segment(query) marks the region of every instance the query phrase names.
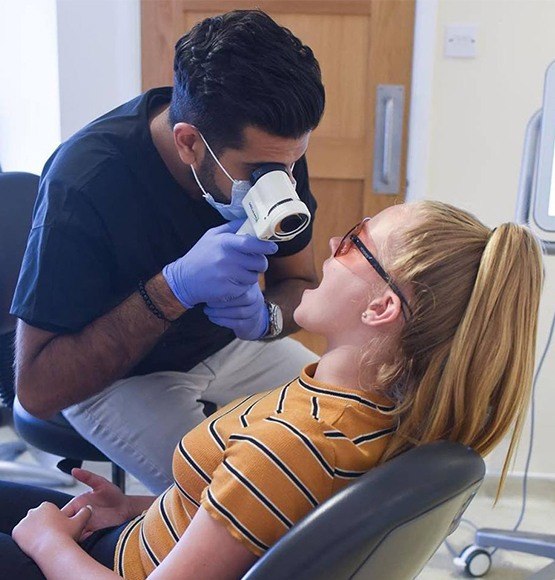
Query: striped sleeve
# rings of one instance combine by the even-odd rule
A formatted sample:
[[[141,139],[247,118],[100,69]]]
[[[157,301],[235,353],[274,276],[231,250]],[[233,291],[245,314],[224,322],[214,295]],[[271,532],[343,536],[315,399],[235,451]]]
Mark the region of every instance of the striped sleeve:
[[[262,420],[231,435],[222,462],[214,472],[211,484],[204,489],[201,503],[210,515],[222,523],[233,536],[240,541],[252,552],[260,556],[298,521],[312,509],[332,494],[335,458],[333,447],[323,433],[328,427],[310,417],[308,421],[306,416],[296,420],[295,416],[282,414]]]

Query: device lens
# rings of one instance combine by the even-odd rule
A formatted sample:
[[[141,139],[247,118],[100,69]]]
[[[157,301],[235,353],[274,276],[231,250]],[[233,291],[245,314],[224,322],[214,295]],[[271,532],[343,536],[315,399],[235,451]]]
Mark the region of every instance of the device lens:
[[[281,221],[279,229],[284,233],[289,234],[299,229],[306,223],[308,219],[306,215],[302,214],[293,214],[286,217]]]

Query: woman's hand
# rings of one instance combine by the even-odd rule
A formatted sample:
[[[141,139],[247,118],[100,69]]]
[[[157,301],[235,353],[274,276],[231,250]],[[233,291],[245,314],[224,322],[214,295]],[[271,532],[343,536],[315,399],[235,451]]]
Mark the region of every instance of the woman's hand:
[[[31,558],[37,560],[46,553],[55,553],[56,548],[69,540],[78,541],[92,514],[92,508],[85,505],[70,517],[65,514],[54,504],[48,502],[44,502],[36,508],[29,510],[27,516],[12,530],[12,537],[21,549]]]
[[[129,498],[116,486],[101,476],[84,469],[74,468],[71,473],[76,479],[89,486],[92,489],[75,497],[62,508],[62,513],[68,517],[72,517],[87,505],[93,507],[92,515],[88,520],[78,540],[83,541],[95,531],[105,528],[119,525],[131,519],[135,515],[130,513],[131,508]]]

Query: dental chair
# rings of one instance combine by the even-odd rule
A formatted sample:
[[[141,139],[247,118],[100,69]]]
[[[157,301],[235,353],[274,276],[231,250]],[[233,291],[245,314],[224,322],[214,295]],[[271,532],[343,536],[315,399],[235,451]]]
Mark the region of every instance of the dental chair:
[[[20,437],[37,449],[61,457],[58,466],[61,471],[38,465],[24,464],[14,461],[28,447],[21,441],[0,445],[0,477],[31,484],[53,486],[74,485],[74,480],[67,473],[75,466],[80,466],[83,460],[106,462],[110,460],[95,447],[79,435],[60,413],[49,420],[36,419],[24,410],[15,397],[13,365],[14,357],[14,343],[16,319],[8,313],[17,280],[31,222],[32,212],[38,189],[39,176],[20,172],[0,173],[0,395],[4,406],[13,411],[13,423]],[[123,490],[125,485],[125,472],[118,466],[112,463],[112,481]]]
[[[447,536],[455,530],[463,513],[476,493],[485,475],[485,465],[481,457],[471,449],[460,444],[446,441],[440,441],[415,448],[373,469],[316,508],[279,540],[244,576],[242,580],[364,580],[409,580],[416,577]]]

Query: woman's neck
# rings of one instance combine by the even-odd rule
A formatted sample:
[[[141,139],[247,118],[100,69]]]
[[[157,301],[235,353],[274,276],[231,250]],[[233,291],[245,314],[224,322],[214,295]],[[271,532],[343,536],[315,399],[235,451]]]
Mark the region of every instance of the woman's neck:
[[[314,377],[315,380],[332,385],[360,389],[364,388],[360,385],[360,360],[361,350],[359,346],[344,346],[328,349],[321,358],[317,366]],[[364,374],[365,381],[369,382],[365,386],[365,390],[368,390],[369,386],[375,384],[376,380],[378,365],[366,365]]]

